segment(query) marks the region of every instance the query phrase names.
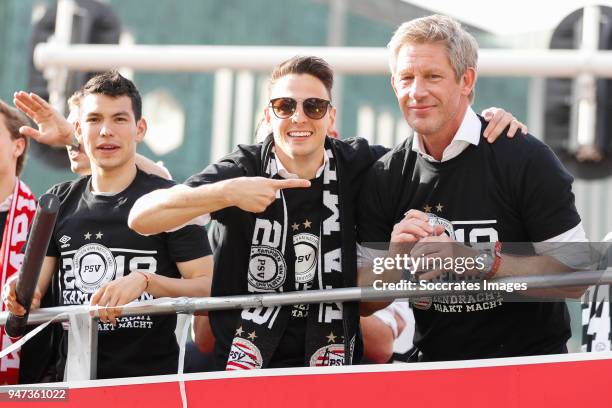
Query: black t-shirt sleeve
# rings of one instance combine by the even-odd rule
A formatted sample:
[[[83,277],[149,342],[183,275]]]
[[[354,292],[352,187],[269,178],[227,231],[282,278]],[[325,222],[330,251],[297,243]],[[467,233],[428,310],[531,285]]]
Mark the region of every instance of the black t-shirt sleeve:
[[[167,242],[169,255],[174,262],[185,262],[207,256],[212,254],[206,231],[204,227],[195,225],[188,225],[176,231],[167,233]]]
[[[233,161],[225,160],[210,165],[201,172],[188,178],[184,184],[190,187],[196,187],[234,178],[242,177],[247,175],[246,171]],[[232,206],[212,213],[210,215],[212,219],[221,220],[232,217]]]
[[[60,258],[60,252],[58,247],[54,238],[55,234],[55,228],[48,245],[46,256]],[[60,198],[60,204],[62,201],[63,193],[66,189],[66,183],[62,184],[56,185],[49,189],[46,193],[56,194]]]
[[[517,183],[516,188],[522,191],[518,198],[525,229],[532,241],[537,242],[552,238],[576,226],[581,220],[575,206],[575,199],[572,189],[573,178],[564,167],[548,146],[539,143],[531,151],[527,160],[522,177],[517,177]]]
[[[240,166],[233,162],[229,161],[223,161],[211,164],[204,169],[203,171],[188,178],[184,184],[191,187],[197,187],[202,185],[209,184],[224,180],[245,176],[246,172]]]
[[[49,242],[49,244],[47,250],[46,256],[59,258],[60,254],[59,249],[58,249],[54,239],[52,237]],[[24,247],[24,252],[25,250],[25,245]]]
[[[389,152],[390,149],[384,146],[380,145],[370,145],[370,148],[372,156],[377,160]]]

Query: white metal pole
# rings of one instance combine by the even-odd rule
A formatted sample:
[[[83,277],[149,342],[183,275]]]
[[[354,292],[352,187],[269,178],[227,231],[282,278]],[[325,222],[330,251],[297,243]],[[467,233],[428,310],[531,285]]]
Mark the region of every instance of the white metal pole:
[[[329,46],[336,47],[343,46],[345,41],[345,36],[347,12],[347,3],[351,0],[331,0],[330,5],[328,24],[328,32],[327,45]],[[332,91],[332,98],[334,106],[337,108],[336,113],[336,124],[342,123],[342,115],[344,110],[342,107],[342,100],[344,79],[342,73],[336,73],[334,76],[334,85]]]
[[[96,71],[124,66],[143,71],[207,72],[223,68],[268,72],[278,63],[296,55],[314,55],[322,57],[332,65],[336,73],[357,74],[388,74],[387,49],[380,47],[308,47],[234,46],[144,45],[123,46],[113,45],[65,45],[42,43],[36,46],[34,53],[34,62],[39,69],[50,67],[61,67],[73,70]],[[573,77],[583,73],[590,73],[598,77],[612,77],[612,51],[555,50],[481,49],[479,53],[479,75],[490,76],[540,76]]]
[[[74,381],[95,379],[97,375],[97,355],[98,333],[98,323],[97,319],[92,319],[88,313],[71,314],[68,337],[68,348],[66,365],[64,375],[66,381]]]
[[[582,72],[576,79],[574,88],[577,113],[577,125],[575,129],[572,129],[573,136],[570,143],[570,149],[577,152],[578,159],[597,160],[597,154],[595,146],[597,100],[596,77],[590,72]],[[597,51],[599,47],[599,30],[601,13],[599,7],[594,5],[590,5],[583,8],[582,30],[580,50],[586,53],[592,53]]]
[[[74,0],[59,0],[57,4],[57,8],[55,26],[55,32],[47,44],[61,46],[65,46],[71,43],[73,19],[76,9],[76,5]],[[65,89],[68,77],[68,67],[59,65],[46,67],[39,67],[39,69],[44,68],[43,75],[48,80],[49,101],[52,106],[60,112],[64,112],[65,98],[66,100]]]

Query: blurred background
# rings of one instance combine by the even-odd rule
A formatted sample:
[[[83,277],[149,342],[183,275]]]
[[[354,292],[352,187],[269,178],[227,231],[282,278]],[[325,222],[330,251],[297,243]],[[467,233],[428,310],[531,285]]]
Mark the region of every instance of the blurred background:
[[[94,73],[114,66],[97,52],[65,54],[69,44],[117,44],[114,54],[129,55],[135,45],[282,46],[284,54],[268,48],[236,56],[225,66],[211,54],[199,53],[200,66],[185,68],[190,61],[189,52],[179,57],[164,52],[173,48],[156,48],[147,59],[166,63],[166,68],[117,66],[124,75],[134,80],[143,97],[143,114],[150,128],[138,151],[156,161],[161,160],[179,183],[230,151],[238,143],[253,143],[258,122],[267,100],[266,82],[271,66],[301,51],[296,47],[349,47],[346,59],[339,52],[331,63],[336,69],[333,102],[339,109],[338,132],[341,137],[360,136],[389,147],[405,138],[410,132],[402,117],[391,89],[384,48],[396,27],[406,20],[439,12],[453,16],[468,28],[483,49],[474,110],[492,106],[503,107],[529,126],[530,132],[550,145],[575,177],[574,193],[589,238],[596,242],[612,229],[612,130],[609,125],[612,120],[612,59],[596,60],[595,54],[609,58],[612,47],[612,1],[593,2],[562,0],[551,2],[516,0],[510,2],[473,0],[469,2],[441,0],[414,1],[390,0],[61,0],[0,0],[0,98],[10,102],[16,90],[34,91],[66,112],[65,100]],[[33,144],[23,178],[38,196],[54,184],[75,177],[69,170],[65,150]],[[548,58],[550,50],[581,50],[580,59],[574,54],[547,60],[547,67],[538,66],[538,58]],[[580,308],[573,307],[575,334],[580,332]],[[35,65],[34,50],[40,51]]]
[[[593,3],[565,0],[551,4],[520,0],[511,2],[473,1],[461,4],[447,0],[423,1],[382,0],[224,0],[151,0],[60,0],[60,14],[57,0],[1,0],[0,5],[0,97],[9,102],[16,90],[34,91],[65,110],[65,99],[94,73],[68,68],[61,64],[61,55],[52,48],[45,55],[55,57],[46,67],[34,66],[33,51],[37,45],[98,44],[118,44],[124,48],[134,45],[182,45],[324,47],[384,47],[396,27],[403,21],[437,12],[451,15],[463,22],[485,50],[517,50],[546,53],[550,49],[584,49],[583,7]],[[181,181],[231,150],[236,144],[253,142],[256,127],[267,99],[265,84],[269,71],[259,65],[257,55],[243,56],[240,66],[216,66],[181,69],[186,60],[175,59],[176,69],[122,67],[121,72],[135,81],[143,96],[144,114],[149,123],[149,132],[139,151],[150,158],[163,161],[177,181]],[[609,78],[576,76],[561,78],[527,75],[525,68],[507,76],[492,69],[481,70],[476,92],[475,111],[490,106],[501,106],[529,125],[531,133],[550,144],[576,178],[575,191],[579,209],[591,240],[600,240],[612,227],[612,216],[607,216],[612,200],[611,185],[612,163],[609,158],[612,139],[608,121],[612,120]],[[405,138],[409,131],[402,118],[390,86],[386,66],[363,73],[359,71],[359,53],[351,56],[355,69],[337,69],[334,103],[339,109],[338,131],[341,137],[362,136],[376,143],[390,146]],[[39,195],[54,183],[71,178],[64,150],[34,145],[23,178]],[[594,20],[599,22],[597,48],[606,50],[612,47],[612,2],[601,2]],[[595,115],[594,134],[580,144],[580,132],[586,133],[580,123],[581,101],[590,97]],[[91,57],[77,55],[76,59],[95,63]],[[268,60],[278,63],[284,59],[281,55],[275,61],[273,52]]]
[[[396,27],[403,21],[440,11],[458,18],[475,35],[482,49],[546,51],[557,48],[584,49],[583,1],[531,2],[472,1],[468,3],[447,1],[357,0],[178,0],[108,0],[60,0],[60,15],[57,0],[1,0],[0,5],[0,97],[9,102],[15,90],[35,91],[46,98],[55,95],[54,105],[63,106],[67,97],[90,77],[92,72],[62,68],[62,64],[35,68],[32,51],[40,43],[64,45],[68,43],[138,45],[191,45],[384,47]],[[155,160],[162,160],[179,182],[229,151],[238,143],[251,143],[266,99],[265,81],[270,71],[248,68],[249,63],[257,63],[257,57],[244,55],[242,67],[198,68],[199,72],[178,72],[185,69],[165,70],[122,68],[121,72],[135,81],[143,96],[144,114],[149,123],[149,133],[138,151]],[[506,77],[503,73],[481,73],[477,85],[475,111],[490,106],[501,106],[529,125],[532,133],[552,146],[576,178],[575,190],[578,206],[591,240],[600,240],[612,227],[612,217],[607,214],[612,202],[610,147],[612,139],[607,121],[611,120],[608,78],[561,78],[527,75],[525,69]],[[405,125],[390,86],[387,70],[382,63],[379,72],[357,73],[337,69],[334,103],[339,109],[338,131],[341,137],[362,136],[374,142],[390,146],[403,139],[409,131]],[[67,159],[63,150],[37,145],[32,149],[24,177],[38,196],[52,184],[74,177],[68,172]],[[585,144],[590,145],[585,157],[577,160],[580,102],[594,85],[595,132]],[[598,2],[598,28],[597,49],[608,50],[612,44],[612,2]]]

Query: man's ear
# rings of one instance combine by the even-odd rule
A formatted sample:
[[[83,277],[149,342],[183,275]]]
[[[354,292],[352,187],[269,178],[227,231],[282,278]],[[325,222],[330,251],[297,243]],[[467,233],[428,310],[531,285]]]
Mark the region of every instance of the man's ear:
[[[397,98],[398,93],[396,88],[394,75],[391,75],[390,82],[393,90]]]
[[[475,86],[477,75],[476,71],[473,67],[469,67],[463,75],[462,78],[462,85],[463,91],[462,93],[467,96],[471,93]]]
[[[267,107],[265,107],[263,111],[264,115],[264,123],[269,126],[270,124],[271,117],[270,116],[270,109]]]
[[[145,119],[144,118],[140,118],[137,123],[137,131],[136,140],[139,144],[144,138],[147,130],[147,124]]]
[[[75,131],[76,135],[79,139],[80,141],[82,138],[82,129],[80,123],[80,119],[76,119],[73,124]]]
[[[330,109],[328,114],[330,115],[330,123],[328,127],[327,132],[328,135],[334,132],[335,132],[335,127],[336,111],[336,107],[332,106]]]
[[[26,146],[26,142],[23,136],[19,138],[14,140],[14,148],[13,155],[15,159],[16,159],[21,156],[24,152]]]

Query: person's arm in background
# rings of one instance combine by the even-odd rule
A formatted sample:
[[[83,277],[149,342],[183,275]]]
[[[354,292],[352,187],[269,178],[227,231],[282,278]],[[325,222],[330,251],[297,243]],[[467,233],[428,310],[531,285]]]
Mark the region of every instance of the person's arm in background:
[[[210,353],[214,351],[215,338],[210,325],[209,317],[205,315],[195,315],[193,319],[193,327],[194,341],[201,353]]]
[[[42,144],[54,146],[67,146],[77,143],[73,125],[57,111],[46,101],[36,94],[20,91],[15,93],[13,101],[16,107],[36,123],[38,130],[28,126],[23,126],[19,130],[22,135],[29,137]]]
[[[528,134],[528,129],[526,125],[516,119],[510,112],[506,112],[503,108],[491,107],[482,111],[481,115],[488,123],[484,131],[483,136],[489,143],[493,143],[498,137],[502,135],[504,129],[508,126],[507,137],[511,138],[515,136],[518,129],[523,134]]]
[[[406,327],[407,323],[402,315],[404,309],[408,309],[408,300],[402,299],[394,302],[385,308],[374,313],[373,315],[361,318],[360,322],[364,345],[364,360],[368,362],[381,364],[389,362],[393,355],[395,341],[402,333]]]
[[[389,361],[393,354],[393,344],[395,339],[392,328],[377,316],[372,315],[365,317],[360,317],[360,323],[364,346],[364,360],[372,363],[383,364]]]
[[[168,169],[164,166],[162,162],[156,162],[136,152],[135,162],[136,166],[140,169],[146,173],[155,175],[168,180],[172,180],[172,177]]]

